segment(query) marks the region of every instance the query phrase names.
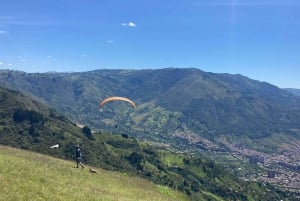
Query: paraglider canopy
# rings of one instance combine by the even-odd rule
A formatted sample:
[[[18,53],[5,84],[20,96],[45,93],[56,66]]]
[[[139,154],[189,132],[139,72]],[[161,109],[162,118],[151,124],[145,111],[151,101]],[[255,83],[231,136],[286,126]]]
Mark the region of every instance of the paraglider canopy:
[[[102,101],[101,102],[99,105],[100,108],[108,102],[113,101],[125,101],[129,103],[135,110],[136,108],[136,107],[135,103],[131,100],[127,98],[123,97],[114,96],[110,97],[109,97],[105,99]]]

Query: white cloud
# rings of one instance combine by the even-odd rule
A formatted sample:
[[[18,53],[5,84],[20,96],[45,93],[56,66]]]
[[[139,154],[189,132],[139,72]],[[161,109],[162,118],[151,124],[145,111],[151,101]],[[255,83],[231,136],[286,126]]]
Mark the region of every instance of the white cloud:
[[[113,41],[111,40],[107,40],[106,43],[113,43]]]
[[[0,60],[0,65],[2,65],[3,64]]]
[[[136,24],[132,22],[130,22],[129,21],[128,26],[132,27],[136,27]]]
[[[7,65],[10,66],[10,67],[14,65],[10,63]]]
[[[8,34],[8,32],[4,30],[0,30],[0,35],[4,34]]]
[[[136,27],[136,24],[132,22],[128,22],[130,23],[122,23],[121,25],[123,26]]]

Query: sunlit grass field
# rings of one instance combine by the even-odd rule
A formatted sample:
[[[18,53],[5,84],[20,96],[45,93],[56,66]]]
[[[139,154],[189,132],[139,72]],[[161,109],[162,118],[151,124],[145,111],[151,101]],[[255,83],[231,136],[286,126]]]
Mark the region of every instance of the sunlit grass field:
[[[141,178],[129,176],[123,173],[108,171],[97,168],[98,174],[89,173],[89,165],[83,169],[75,168],[75,163],[72,161],[67,161],[36,153],[13,148],[4,146],[0,146],[0,200],[7,201],[36,201],[40,200],[63,201],[78,201],[88,200],[107,201],[166,201],[189,200],[186,195],[162,186],[157,185]]]

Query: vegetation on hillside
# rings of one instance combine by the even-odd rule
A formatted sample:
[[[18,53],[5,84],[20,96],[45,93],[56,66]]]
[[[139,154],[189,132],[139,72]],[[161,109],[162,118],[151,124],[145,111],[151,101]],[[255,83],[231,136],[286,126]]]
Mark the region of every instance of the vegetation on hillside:
[[[284,89],[292,93],[297,96],[300,96],[300,89],[288,88],[286,88]]]
[[[158,149],[146,144],[138,142],[135,138],[130,137],[130,134],[110,134],[105,132],[97,133],[92,133],[88,127],[79,128],[67,119],[56,112],[16,91],[0,88],[0,116],[2,117],[0,121],[0,143],[3,144],[39,152],[66,159],[74,160],[74,149],[76,145],[80,145],[84,154],[84,163],[109,170],[113,170],[142,177],[161,185],[167,186],[180,191],[184,192],[194,200],[261,200],[279,200],[283,198],[293,199],[292,195],[279,190],[271,186],[258,183],[250,183],[239,180],[230,175],[219,166],[210,160],[200,156],[191,156]],[[49,149],[52,144],[58,144],[61,146],[57,149]]]
[[[17,89],[37,97],[66,116],[73,121],[86,125],[95,130],[105,129],[114,132],[128,133],[139,138],[178,146],[178,142],[187,149],[190,145],[189,138],[197,136],[213,141],[221,136],[236,138],[242,143],[247,142],[247,146],[253,146],[256,142],[275,134],[284,134],[287,138],[293,135],[300,136],[294,131],[300,128],[300,98],[284,90],[264,82],[255,81],[241,75],[219,74],[208,73],[195,69],[183,69],[170,68],[155,70],[101,70],[88,72],[74,73],[27,73],[15,71],[0,71],[0,85]],[[125,104],[107,104],[101,113],[98,109],[98,105],[101,100],[112,95],[129,97],[137,103],[138,108],[134,111]],[[269,140],[268,146],[272,146],[275,151],[278,144]],[[178,140],[176,133],[183,133],[185,140]]]

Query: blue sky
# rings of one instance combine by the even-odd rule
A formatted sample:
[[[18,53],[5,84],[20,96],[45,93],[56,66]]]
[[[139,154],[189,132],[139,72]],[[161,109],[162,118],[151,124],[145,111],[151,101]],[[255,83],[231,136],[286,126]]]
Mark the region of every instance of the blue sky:
[[[27,72],[68,71],[86,71],[98,69],[151,69],[173,67],[178,67],[182,68],[193,67],[209,72],[220,73],[241,74],[253,79],[265,81],[280,87],[287,87],[300,88],[300,0],[167,0],[151,0],[147,1],[133,0],[2,0],[0,4],[0,69],[10,69],[21,70]]]

